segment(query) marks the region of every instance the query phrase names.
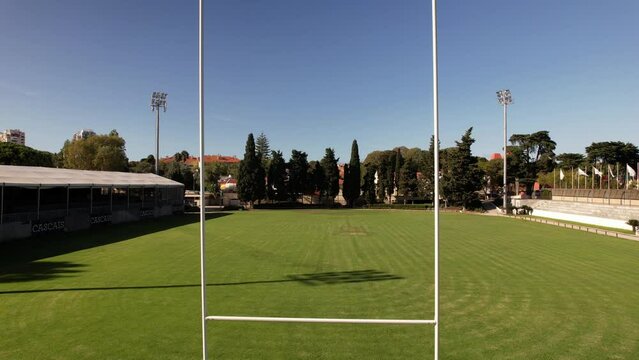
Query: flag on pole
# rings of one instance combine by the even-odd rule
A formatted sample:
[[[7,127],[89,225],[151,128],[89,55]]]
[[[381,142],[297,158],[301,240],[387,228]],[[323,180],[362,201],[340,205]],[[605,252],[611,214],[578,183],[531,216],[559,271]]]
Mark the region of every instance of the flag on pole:
[[[376,184],[377,186],[378,182],[378,171],[376,171],[374,177],[374,184]]]
[[[560,169],[560,181],[563,181],[565,177],[565,174],[564,174],[562,169]]]
[[[593,166],[592,168],[593,170],[594,175],[596,175],[600,177],[602,177],[602,172],[600,170]]]
[[[609,175],[613,178],[615,178],[615,174],[614,176],[612,169],[610,165],[608,165],[608,171]]]
[[[584,171],[579,168],[578,169],[578,176],[583,176],[588,177],[588,174]]]
[[[627,173],[628,173],[630,177],[636,177],[636,171],[631,167],[627,164],[626,167]]]

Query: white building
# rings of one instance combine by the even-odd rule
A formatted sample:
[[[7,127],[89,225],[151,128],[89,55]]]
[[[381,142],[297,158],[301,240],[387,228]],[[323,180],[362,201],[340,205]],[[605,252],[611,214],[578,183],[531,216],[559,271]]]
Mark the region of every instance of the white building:
[[[22,145],[25,145],[25,134],[23,131],[16,129],[8,129],[0,133],[0,142],[5,142],[14,143]]]
[[[82,139],[87,139],[88,137],[96,135],[96,133],[91,129],[83,129],[73,134],[72,140],[74,141]]]

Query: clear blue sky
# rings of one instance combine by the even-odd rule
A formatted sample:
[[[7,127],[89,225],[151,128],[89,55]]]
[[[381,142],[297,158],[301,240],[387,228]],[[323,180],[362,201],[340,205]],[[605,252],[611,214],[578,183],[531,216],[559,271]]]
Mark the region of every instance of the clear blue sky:
[[[349,157],[352,138],[358,139],[362,157],[371,150],[391,148],[398,145],[426,147],[432,131],[431,38],[430,0],[207,0],[205,54],[207,153],[242,156],[247,133],[265,131],[273,148],[282,150],[287,158],[293,148],[308,152],[310,160],[322,158],[325,147],[334,147],[343,161]],[[503,87],[511,88],[515,102],[510,111],[510,132],[524,133],[547,129],[558,144],[557,152],[580,152],[593,141],[618,140],[639,143],[639,2],[635,0],[503,0],[439,0],[441,121],[443,146],[450,146],[470,125],[475,128],[474,154],[485,156],[501,150],[501,111],[494,92]],[[27,145],[54,152],[78,129],[91,128],[102,134],[115,127],[126,140],[129,159],[138,159],[154,152],[154,117],[148,106],[151,91],[168,91],[168,110],[161,119],[161,156],[185,149],[197,153],[197,1],[4,0],[0,2],[0,128],[19,128],[27,132]]]

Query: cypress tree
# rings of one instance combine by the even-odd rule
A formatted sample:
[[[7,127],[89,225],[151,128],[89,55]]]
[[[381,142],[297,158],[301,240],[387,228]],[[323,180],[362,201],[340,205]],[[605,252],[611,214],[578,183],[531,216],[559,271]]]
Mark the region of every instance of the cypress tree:
[[[283,155],[280,151],[272,151],[270,164],[268,170],[268,198],[271,200],[275,200],[282,201],[287,200],[288,194],[286,188],[286,180],[287,176],[286,169],[286,164]]]
[[[339,171],[337,163],[339,159],[336,159],[334,150],[331,148],[326,148],[325,156],[323,158],[320,162],[320,164],[324,171],[325,176],[324,177],[326,192],[326,196],[333,202],[335,197],[339,194]]]
[[[460,205],[467,209],[481,206],[478,196],[476,192],[481,189],[481,181],[482,173],[478,166],[476,157],[472,156],[471,150],[471,146],[475,141],[471,136],[473,128],[471,127],[465,132],[460,141],[456,142],[457,146],[452,151],[449,156],[447,170],[442,178],[442,191],[449,202],[455,205]]]
[[[371,164],[365,164],[365,169],[363,189],[362,189],[365,197],[368,204],[374,204],[376,201],[376,193],[375,174],[376,170],[377,170],[375,166]]]
[[[248,136],[245,148],[245,152],[243,160],[240,162],[238,178],[238,195],[240,200],[249,202],[251,207],[253,207],[253,203],[264,198],[265,192],[265,172],[256,154],[254,138],[252,132]]]
[[[267,169],[271,158],[271,152],[270,148],[269,141],[265,134],[262,131],[256,140],[256,151],[264,168]]]
[[[326,192],[326,183],[325,174],[324,170],[321,165],[319,161],[311,161],[309,164],[309,188],[310,192],[314,194],[316,191],[319,195],[320,201]]]
[[[361,168],[357,141],[353,140],[351,151],[351,156],[348,167],[349,171],[348,177],[349,183],[348,191],[343,194],[348,203],[349,207],[352,207],[355,200],[359,198],[361,191]],[[347,177],[345,173],[345,179]]]
[[[290,197],[296,200],[302,195],[307,188],[308,180],[307,181],[308,173],[308,168],[307,153],[296,150],[292,150],[292,154],[288,165],[289,173],[288,190]]]
[[[343,180],[342,187],[342,196],[346,201],[348,206],[352,205],[351,204],[350,199],[351,187],[351,183],[352,179],[350,175],[350,169],[349,164],[344,164]]]
[[[404,162],[401,152],[400,148],[397,148],[396,151],[394,167],[394,178],[393,176],[394,184],[394,190],[398,191],[399,187],[400,174],[402,166],[403,166]]]

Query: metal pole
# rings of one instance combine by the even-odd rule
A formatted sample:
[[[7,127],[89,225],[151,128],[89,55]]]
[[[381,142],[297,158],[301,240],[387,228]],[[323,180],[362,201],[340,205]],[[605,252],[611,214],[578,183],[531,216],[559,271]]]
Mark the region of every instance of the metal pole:
[[[504,214],[507,214],[507,199],[508,195],[507,176],[507,107],[507,103],[504,103],[503,116],[503,141],[504,145],[503,150],[503,182],[504,186],[503,205],[503,210]]]
[[[41,185],[38,186],[37,197],[37,220],[40,220],[40,210],[41,192]]]
[[[434,131],[434,223],[434,301],[434,359],[438,360],[439,348],[439,120],[438,97],[438,67],[437,44],[437,0],[432,0],[432,35],[433,57],[433,113],[434,117],[433,121]]]
[[[0,224],[4,223],[3,222],[4,206],[4,190],[5,184],[3,183],[2,185],[0,199]]]
[[[204,191],[205,191],[204,182],[204,107],[203,56],[203,0],[199,0],[199,41],[198,45],[199,59],[198,69],[199,71],[199,125],[200,139],[199,154],[200,152],[199,167],[202,170],[199,172],[200,180],[200,245],[201,279],[201,317],[202,339],[202,350],[203,360],[207,359],[206,319],[207,313],[206,299],[205,244],[205,216]]]
[[[67,216],[69,215],[69,211],[70,193],[70,186],[68,183],[67,187],[66,206],[66,214]]]
[[[157,113],[156,120],[156,148],[155,167],[155,171],[156,175],[159,175],[159,126],[160,110],[158,106],[156,109]]]

